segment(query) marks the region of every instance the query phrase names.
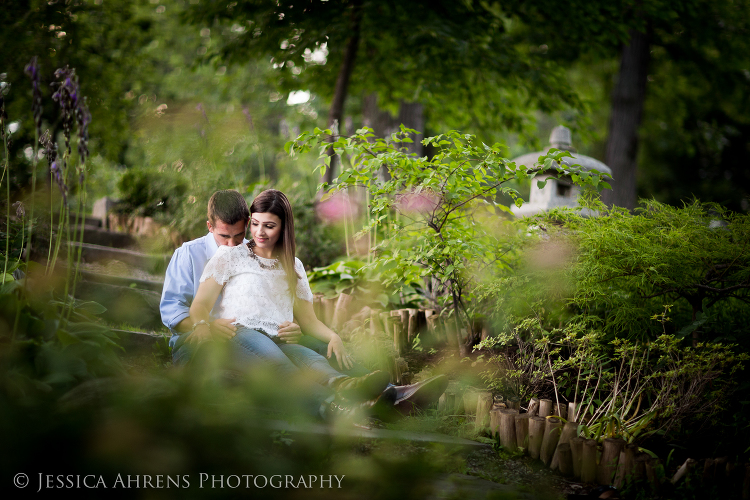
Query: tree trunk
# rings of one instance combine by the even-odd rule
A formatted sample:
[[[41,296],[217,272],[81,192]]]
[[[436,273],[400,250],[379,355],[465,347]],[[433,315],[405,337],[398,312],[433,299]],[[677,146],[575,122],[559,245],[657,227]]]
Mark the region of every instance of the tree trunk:
[[[622,47],[620,70],[612,94],[612,103],[608,138],[604,162],[612,169],[612,190],[607,190],[602,193],[602,198],[605,203],[632,209],[636,206],[636,183],[638,143],[638,130],[641,120],[646,90],[650,53],[649,34],[632,30],[629,44]]]
[[[353,0],[351,4],[350,20],[351,34],[346,45],[342,62],[336,81],[332,103],[329,111],[328,126],[335,133],[336,128],[341,129],[343,122],[343,116],[344,106],[348,91],[349,82],[354,66],[359,45],[362,11],[362,4],[361,0]],[[338,157],[334,154],[333,147],[329,147],[328,154],[331,158],[330,165],[322,179],[327,183],[331,183],[333,179]],[[332,138],[332,142],[336,139]]]
[[[381,109],[378,105],[378,98],[376,93],[371,93],[365,96],[363,105],[364,125],[372,128],[375,136],[385,138],[399,130],[400,124],[418,131],[417,135],[411,133],[410,137],[414,142],[406,145],[408,152],[421,157],[424,151],[421,141],[424,137],[424,108],[421,103],[417,103],[401,101],[398,116],[394,117],[387,111]],[[381,170],[381,178],[387,181],[390,177],[384,164]]]
[[[410,138],[415,142],[407,145],[408,152],[419,157],[423,156],[423,146],[420,141],[424,138],[424,108],[423,104],[415,102],[407,102],[401,101],[400,104],[398,122],[409,128],[416,130],[419,134],[410,134]]]

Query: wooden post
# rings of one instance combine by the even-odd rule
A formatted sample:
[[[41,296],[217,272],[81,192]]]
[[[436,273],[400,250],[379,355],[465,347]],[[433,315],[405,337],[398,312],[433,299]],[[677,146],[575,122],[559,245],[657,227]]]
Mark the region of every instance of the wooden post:
[[[577,403],[575,402],[569,402],[568,404],[567,415],[569,416],[565,417],[570,421],[577,421],[577,414],[576,416],[577,408]]]
[[[560,437],[561,427],[561,421],[559,418],[549,417],[546,423],[544,436],[540,453],[540,458],[545,465],[549,465],[551,461],[558,442]]]
[[[715,469],[715,459],[711,458],[705,459],[702,474],[702,480],[704,484],[708,484],[713,482]]]
[[[572,458],[573,468],[573,472],[575,479],[581,479],[581,461],[582,457],[583,449],[584,438],[580,437],[574,437],[570,442]]]
[[[335,298],[327,298],[323,297],[321,301],[323,309],[323,316],[321,319],[326,325],[330,327],[332,323],[335,308],[337,299]]]
[[[529,455],[533,458],[537,459],[540,457],[540,453],[545,431],[546,419],[542,417],[531,417],[529,424]]]
[[[548,399],[540,399],[540,404],[538,412],[538,416],[542,417],[546,417],[552,415],[552,400]]]
[[[390,317],[390,313],[388,311],[379,313],[380,323],[385,336],[391,338],[393,329],[392,323]]]
[[[649,454],[643,453],[637,453],[634,459],[633,470],[632,474],[635,481],[640,481],[646,478],[646,468],[648,463],[651,458]]]
[[[413,341],[418,331],[418,315],[417,317],[418,309],[407,309],[408,318],[407,319],[407,338],[410,345]]]
[[[591,483],[596,481],[597,471],[597,442],[593,439],[588,439],[583,442],[581,468],[581,482]]]
[[[728,461],[728,457],[724,456],[725,457],[719,457],[715,459],[715,463],[714,480],[720,480],[724,478],[726,473],[726,468]]]
[[[394,374],[395,372],[395,384],[399,385],[403,385],[405,383],[404,379],[404,375],[410,370],[406,361],[403,357],[396,358],[394,363],[395,367]]]
[[[425,311],[420,309],[421,310],[417,310],[417,332],[423,336],[426,329],[426,320]]]
[[[380,321],[380,311],[376,310],[371,310],[370,315],[370,334],[373,336],[379,335],[383,330]]]
[[[489,392],[482,392],[478,394],[477,403],[475,407],[476,418],[475,423],[475,429],[479,430],[488,426],[489,422],[489,413],[493,404],[492,394]]]
[[[322,294],[315,294],[313,298],[313,302],[314,312],[317,318],[323,321],[324,319],[324,314],[322,304]]]
[[[515,450],[517,443],[515,432],[515,416],[519,412],[512,409],[500,410],[499,435],[502,446],[510,450]]]
[[[563,443],[558,445],[556,452],[556,456],[558,456],[559,465],[559,469],[563,476],[569,477],[573,475],[573,468],[571,447],[569,443]]]
[[[445,404],[445,411],[450,414],[454,414],[456,407],[456,396],[455,392],[451,391],[447,391],[444,393],[446,397]]]
[[[493,437],[499,435],[500,418],[500,414],[501,410],[493,408],[490,412],[490,430]]]
[[[441,340],[438,328],[438,316],[434,315],[426,317],[427,327],[427,332],[432,338],[437,340]]]
[[[524,413],[522,414],[518,414],[515,416],[516,438],[517,446],[526,450],[528,450],[529,430],[529,426],[531,415],[528,413]]]
[[[405,328],[408,327],[409,315],[409,310],[407,309],[397,309],[399,310],[395,310],[391,311],[391,315],[400,318],[401,322],[404,324]]]
[[[576,437],[578,424],[574,422],[567,422],[563,427],[561,435],[557,445],[558,449],[561,444],[569,443],[572,438]],[[559,463],[559,458],[557,449],[556,449],[553,456],[549,467],[553,470],[557,470]]]
[[[750,499],[750,465],[745,464],[744,471],[744,475],[742,483],[742,500],[746,500]]]
[[[537,416],[538,411],[540,402],[539,403],[539,399],[535,398],[531,398],[528,408],[528,412],[531,417],[536,416]]]
[[[633,477],[635,465],[635,456],[638,446],[633,444],[628,444],[620,453],[614,485],[617,489],[621,489],[624,485],[633,481]]]
[[[688,458],[677,471],[673,477],[671,481],[672,484],[676,484],[680,482],[684,478],[688,475],[695,466],[696,461],[692,458]]]
[[[393,325],[393,342],[394,348],[398,356],[402,356],[406,353],[407,349],[406,334],[403,323],[399,321],[397,317],[392,317]]]
[[[617,467],[619,456],[626,443],[622,438],[606,438],[603,443],[603,448],[597,475],[598,482],[602,485],[608,485],[612,484]]]
[[[567,405],[564,403],[557,403],[553,405],[554,411],[554,415],[559,417],[563,419],[567,419]]]
[[[466,415],[475,415],[480,394],[477,390],[470,389],[463,392],[463,401]]]

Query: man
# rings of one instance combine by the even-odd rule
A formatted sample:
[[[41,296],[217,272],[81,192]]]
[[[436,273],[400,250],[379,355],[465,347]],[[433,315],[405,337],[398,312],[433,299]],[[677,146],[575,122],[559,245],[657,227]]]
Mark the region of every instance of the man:
[[[234,319],[212,319],[209,323],[210,329],[203,328],[194,332],[189,317],[190,306],[196,294],[204,267],[221,245],[235,246],[249,242],[245,237],[250,216],[249,209],[243,196],[236,190],[221,190],[213,194],[208,202],[207,217],[208,234],[195,240],[189,241],[176,250],[167,268],[160,306],[162,321],[172,333],[170,341],[174,363],[179,365],[188,361],[191,351],[188,344],[198,343],[210,337],[219,338],[233,338],[236,328],[233,324]],[[446,388],[448,382],[446,376],[437,376],[418,384],[395,387],[395,408],[404,414],[434,403]],[[288,343],[300,343],[325,356],[327,345],[309,336],[303,336],[298,324],[286,322],[279,327],[279,339]],[[334,365],[331,359],[332,366],[343,373],[357,377],[369,372],[358,365],[348,371]],[[388,394],[393,394],[394,390],[390,389]],[[220,295],[217,304],[222,300]]]

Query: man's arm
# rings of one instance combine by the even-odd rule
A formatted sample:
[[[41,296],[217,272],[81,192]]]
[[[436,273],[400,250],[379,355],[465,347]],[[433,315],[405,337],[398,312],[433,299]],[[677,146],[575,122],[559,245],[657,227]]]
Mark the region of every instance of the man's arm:
[[[160,306],[160,311],[163,324],[174,333],[179,334],[192,331],[193,323],[190,319],[189,309],[194,299],[195,281],[201,277],[195,275],[195,268],[193,259],[186,246],[177,249],[173,255],[167,268]],[[223,336],[231,336],[237,329],[232,323],[235,319],[218,319],[211,321],[211,330]]]
[[[194,290],[194,279],[192,269],[192,259],[184,245],[175,251],[166,270],[165,278],[160,305],[160,311],[163,324],[174,333],[185,333],[191,329],[192,325],[189,321],[189,309],[192,302]]]

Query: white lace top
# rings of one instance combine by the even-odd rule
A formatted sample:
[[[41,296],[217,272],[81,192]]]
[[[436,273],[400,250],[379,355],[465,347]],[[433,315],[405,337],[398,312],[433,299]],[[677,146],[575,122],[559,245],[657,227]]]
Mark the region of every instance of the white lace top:
[[[235,324],[239,324],[248,328],[262,330],[270,336],[276,336],[278,332],[278,325],[286,321],[293,321],[293,300],[289,292],[285,272],[279,264],[277,269],[262,269],[258,261],[270,266],[277,261],[257,256],[257,261],[245,244],[232,247],[222,245],[207,264],[201,276],[200,282],[212,277],[218,284],[224,284],[222,301],[214,313],[221,318],[236,318]],[[295,272],[302,278],[297,280],[296,297],[309,302],[313,302],[313,295],[303,266],[300,260],[295,257]]]

